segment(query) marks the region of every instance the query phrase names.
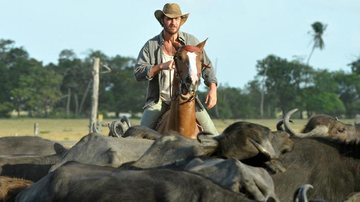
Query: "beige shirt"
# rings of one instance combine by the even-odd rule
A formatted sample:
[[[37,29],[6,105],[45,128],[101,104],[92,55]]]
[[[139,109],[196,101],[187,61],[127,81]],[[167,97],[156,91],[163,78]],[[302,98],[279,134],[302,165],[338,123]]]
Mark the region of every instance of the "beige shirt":
[[[168,104],[170,103],[171,99],[171,93],[174,93],[171,91],[174,74],[174,70],[162,70],[160,73],[160,99],[164,102]],[[162,56],[162,63],[167,62],[173,59],[173,56],[167,54],[163,52],[161,58]]]

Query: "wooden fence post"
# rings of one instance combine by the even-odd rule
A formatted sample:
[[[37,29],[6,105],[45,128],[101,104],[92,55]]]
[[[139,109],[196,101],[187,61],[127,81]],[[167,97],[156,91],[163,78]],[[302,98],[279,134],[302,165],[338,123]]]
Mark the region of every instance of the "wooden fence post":
[[[99,86],[99,74],[100,62],[100,58],[94,58],[93,71],[92,69],[93,81],[92,95],[91,110],[90,123],[89,128],[89,132],[96,132],[94,131],[93,130],[93,125],[97,123],[98,102]]]
[[[34,123],[34,136],[38,136],[39,134],[39,123],[35,122],[37,123]]]

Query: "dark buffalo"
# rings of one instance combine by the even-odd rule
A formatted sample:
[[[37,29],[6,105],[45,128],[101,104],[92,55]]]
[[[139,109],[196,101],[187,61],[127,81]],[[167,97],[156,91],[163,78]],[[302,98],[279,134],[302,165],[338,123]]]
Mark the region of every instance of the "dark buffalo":
[[[154,143],[138,160],[131,164],[131,167],[141,168],[142,169],[163,167],[181,169],[188,169],[196,157],[200,157],[206,160],[201,160],[200,164],[190,171],[198,170],[198,173],[212,179],[215,182],[234,191],[240,192],[245,191],[259,200],[267,197],[270,193],[274,193],[272,188],[272,181],[267,173],[264,175],[265,170],[258,168],[254,168],[252,173],[249,172],[250,169],[244,169],[246,166],[238,160],[246,160],[246,163],[258,161],[265,162],[271,161],[271,166],[267,165],[266,168],[271,167],[272,171],[284,170],[280,163],[274,161],[282,153],[292,149],[293,144],[288,134],[282,131],[271,132],[269,128],[257,124],[246,122],[236,122],[227,128],[222,135],[215,137],[211,137],[201,134],[198,141],[186,138],[175,133],[158,138]],[[249,177],[253,174],[260,178],[252,182],[258,181],[249,187],[241,186],[239,184],[250,181],[245,176]],[[262,190],[265,184],[267,188]],[[218,159],[220,157],[228,160]],[[256,157],[261,156],[261,158]]]
[[[176,164],[187,163],[187,161],[192,159],[196,157],[205,156],[210,156],[214,151],[217,145],[216,142],[206,143],[208,144],[202,144],[198,141],[187,138],[175,132],[170,135],[163,136],[155,141],[147,151],[137,160],[132,164],[133,167],[140,168],[151,168],[171,165]]]
[[[253,201],[248,199],[242,194],[225,189],[208,179],[196,174],[184,171],[177,171],[166,169],[134,170],[121,170],[110,167],[106,167],[93,165],[88,165],[70,162],[57,169],[56,171],[50,173],[32,186],[18,194],[16,200],[24,202],[69,201],[132,201],[136,202],[141,201],[182,201],[186,202],[191,201],[230,201],[238,202]]]
[[[290,201],[292,198],[292,191],[304,184],[312,184],[316,189],[310,193],[312,198],[321,198],[330,201],[341,201],[346,198],[348,194],[360,191],[360,172],[357,171],[360,169],[360,150],[359,145],[350,145],[322,139],[304,138],[303,139],[293,138],[294,144],[295,142],[294,150],[283,155],[280,159],[283,164],[286,168],[286,172],[276,173],[273,177],[276,192],[281,201]]]
[[[25,179],[33,181],[36,181],[46,175],[52,166],[61,161],[63,155],[53,154],[54,155],[42,156],[12,156],[0,157],[0,175]]]
[[[225,129],[221,135],[215,138],[220,143],[215,152],[217,156],[228,158],[233,158],[241,160],[251,159],[255,157],[265,157],[264,161],[272,163],[278,164],[277,160],[281,154],[292,150],[293,146],[293,143],[290,139],[288,133],[282,130],[272,131],[267,127],[254,123],[247,122],[243,121],[239,121],[232,124]],[[254,158],[256,159],[251,161],[254,162],[259,161],[259,158]],[[278,166],[282,165],[275,165]]]
[[[143,139],[127,138],[119,138],[104,136],[96,133],[92,133],[85,136],[78,142],[72,147],[69,150],[64,156],[60,162],[54,165],[51,169],[51,172],[68,161],[75,161],[83,163],[90,164],[108,166],[117,167],[125,163],[136,160],[150,147],[153,142],[152,140]]]
[[[281,156],[280,160],[286,168],[286,172],[274,174],[273,177],[276,192],[281,201],[292,201],[293,191],[304,184],[311,184],[316,188],[309,193],[311,198],[319,198],[328,201],[343,201],[351,193],[360,192],[360,158],[360,146],[354,142],[350,141],[351,143],[339,141],[340,139],[331,137],[327,135],[316,135],[315,130],[323,131],[324,125],[318,125],[312,131],[313,135],[308,138],[292,136],[294,143],[294,150]],[[290,116],[294,111],[290,111],[285,117],[285,123],[288,123]],[[285,124],[287,130],[294,131],[292,128],[289,128],[289,124]]]
[[[128,139],[123,139],[103,136],[96,134],[89,134],[81,139],[78,143],[69,150],[58,150],[64,152],[50,155],[39,156],[37,155],[18,155],[12,155],[0,156],[0,174],[4,176],[14,177],[26,179],[33,181],[37,181],[44,176],[50,171],[54,170],[65,162],[74,160],[85,163],[101,165],[106,165],[116,167],[126,162],[137,160],[150,146],[153,141],[136,139],[132,140]],[[32,147],[27,149],[31,151]]]
[[[36,181],[47,174],[51,166],[60,161],[63,154],[67,152],[67,149],[60,144],[40,137],[32,136],[15,136],[13,137],[4,137],[0,138],[0,175],[5,176],[21,178],[33,181]]]
[[[180,170],[186,170],[197,173],[211,179],[216,183],[236,192],[244,192],[250,197],[260,200],[270,197],[276,198],[271,177],[264,169],[252,167],[246,165],[235,159],[220,159],[210,155],[214,152],[215,145],[199,143],[198,141],[186,138],[180,134],[173,133],[173,135],[164,136],[156,140],[152,146],[138,160],[131,164],[132,167],[144,169],[149,168],[156,168],[163,167]]]
[[[64,153],[67,149],[59,143],[49,140],[36,136],[10,136],[6,137],[0,137],[0,156],[15,155],[34,155],[39,156],[44,155],[48,155]]]
[[[264,201],[270,198],[277,199],[272,178],[266,170],[262,168],[250,166],[245,164],[238,160],[234,159],[230,159],[208,158],[209,159],[194,158],[184,167],[184,171],[185,170],[199,174],[226,188],[235,192],[240,192],[245,194],[249,198],[254,199],[258,201]]]
[[[302,186],[297,190],[296,191],[294,195],[294,202],[327,202],[326,200],[322,199],[308,199],[308,192],[313,189],[313,186],[309,184],[306,184]],[[345,202],[359,202],[360,200],[360,192],[353,192],[355,193],[351,193],[345,198],[347,199],[341,201]]]
[[[320,114],[312,116],[308,121],[302,132],[295,132],[290,125],[289,121],[291,115],[297,111],[297,109],[293,109],[287,113],[284,119],[285,126],[290,133],[298,137],[324,137],[328,139],[332,139],[337,140],[341,142],[348,142],[346,143],[352,142],[359,143],[360,139],[360,128],[349,124],[345,124],[336,118],[328,115]]]
[[[161,138],[163,135],[156,131],[148,127],[137,125],[138,126],[133,126],[128,128],[128,129],[120,136],[125,138],[128,137],[138,138],[154,140]]]
[[[278,158],[281,153],[291,150],[293,144],[286,132],[282,131],[272,131],[268,128],[258,124],[246,122],[235,122],[226,128],[222,134],[218,136],[214,136],[205,134],[199,134],[198,139],[199,141],[188,139],[174,133],[159,137],[140,159],[133,165],[140,168],[148,168],[161,166],[179,162],[201,156],[208,156],[224,158],[232,158],[240,160],[250,159],[255,157],[257,160],[271,162],[271,163]],[[138,133],[153,137],[153,132],[148,130],[142,130],[141,128],[137,128],[137,133],[132,133],[131,137],[135,136]]]

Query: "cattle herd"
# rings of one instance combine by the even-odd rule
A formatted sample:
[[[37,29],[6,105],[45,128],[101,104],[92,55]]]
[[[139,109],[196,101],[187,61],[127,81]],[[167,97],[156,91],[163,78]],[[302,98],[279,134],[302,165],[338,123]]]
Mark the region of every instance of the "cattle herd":
[[[55,201],[162,201],[217,201],[241,202],[246,201],[285,201],[308,202],[306,201],[351,202],[360,201],[360,149],[359,145],[360,131],[356,126],[346,124],[335,118],[327,115],[316,115],[310,118],[302,131],[298,132],[292,128],[291,116],[297,109],[288,112],[279,123],[275,132],[266,127],[255,123],[243,121],[237,121],[230,125],[218,136],[201,132],[196,140],[188,139],[175,132],[163,135],[153,130],[140,126],[130,126],[120,129],[114,127],[112,131],[121,131],[121,133],[105,135],[97,133],[91,133],[69,148],[58,143],[35,136],[0,137],[0,201],[48,202]]]

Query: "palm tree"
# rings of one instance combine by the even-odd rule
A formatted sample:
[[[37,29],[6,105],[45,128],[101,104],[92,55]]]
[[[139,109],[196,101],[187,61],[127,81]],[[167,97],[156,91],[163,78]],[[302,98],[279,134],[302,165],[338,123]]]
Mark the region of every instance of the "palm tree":
[[[314,43],[306,64],[308,65],[311,57],[315,49],[318,48],[321,50],[324,49],[325,43],[324,45],[324,41],[322,37],[327,27],[328,26],[320,22],[316,21],[311,25],[313,33],[313,43]]]

